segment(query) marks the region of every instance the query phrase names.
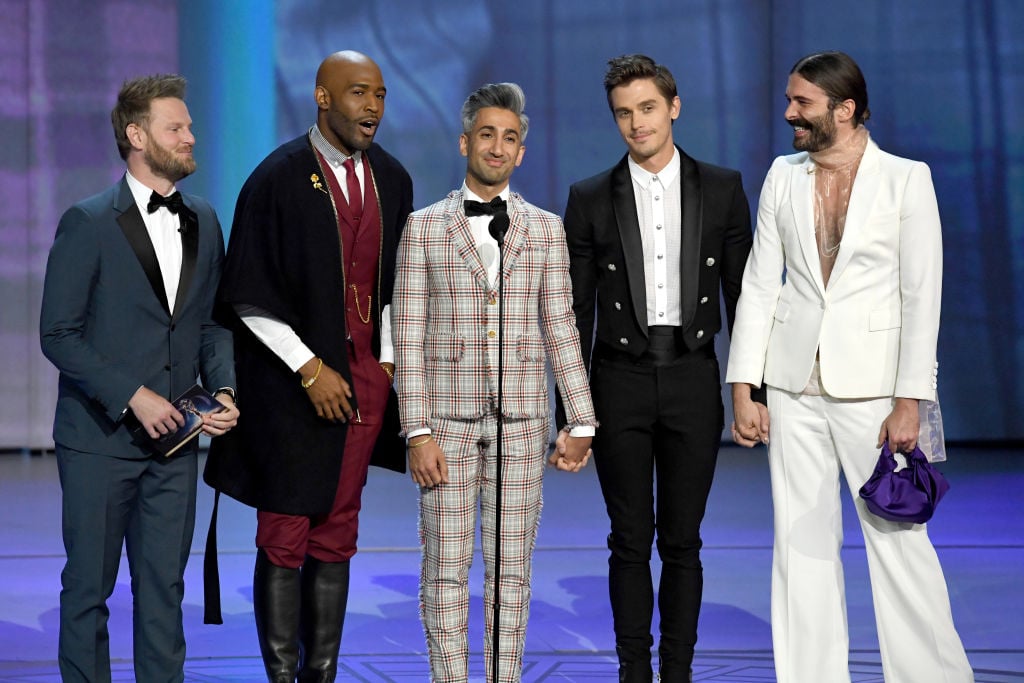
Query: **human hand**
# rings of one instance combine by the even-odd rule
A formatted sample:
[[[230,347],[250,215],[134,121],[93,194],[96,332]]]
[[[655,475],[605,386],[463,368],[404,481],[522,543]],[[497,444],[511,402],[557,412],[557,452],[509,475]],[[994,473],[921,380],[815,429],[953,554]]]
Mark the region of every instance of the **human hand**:
[[[316,409],[318,416],[324,419],[340,422],[345,422],[352,417],[353,411],[348,399],[352,397],[352,392],[350,386],[342,376],[324,362],[321,367],[319,358],[314,357],[300,368],[299,372],[306,387],[307,394]]]
[[[764,404],[753,401],[750,397],[750,384],[733,384],[733,404],[734,420],[732,424],[732,438],[736,444],[750,448],[759,443],[769,444],[770,420],[768,410]]]
[[[127,405],[151,438],[157,439],[161,436],[174,431],[185,424],[185,418],[174,406],[171,402],[146,387],[142,386],[134,393]]]
[[[920,428],[920,422],[918,404],[917,399],[895,398],[893,409],[883,422],[879,433],[877,447],[881,447],[883,441],[888,440],[890,449],[894,452],[911,453],[917,445]]]
[[[419,435],[410,439],[411,444],[408,448],[409,468],[411,477],[415,483],[424,488],[432,488],[438,485],[448,483],[448,468],[445,456],[441,448],[431,435]]]
[[[236,425],[239,415],[239,411],[232,398],[228,393],[219,393],[214,396],[227,409],[215,413],[203,414],[203,424],[202,431],[209,436],[219,436],[224,434]]]
[[[549,458],[549,463],[561,471],[578,472],[584,468],[592,455],[591,445],[592,437],[572,437],[568,430],[561,430],[556,438],[555,448]]]

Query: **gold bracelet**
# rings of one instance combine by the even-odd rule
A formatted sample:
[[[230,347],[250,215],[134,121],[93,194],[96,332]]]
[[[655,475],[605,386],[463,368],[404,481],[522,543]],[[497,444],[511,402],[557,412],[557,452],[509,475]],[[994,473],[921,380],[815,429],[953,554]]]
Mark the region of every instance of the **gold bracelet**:
[[[313,377],[308,380],[301,380],[301,385],[303,388],[308,390],[317,380],[323,366],[323,360],[320,358],[318,358],[318,366],[316,371]]]
[[[392,384],[394,381],[394,371],[388,367],[388,364],[384,363],[380,363],[380,366],[389,378],[389,380]]]
[[[416,448],[420,447],[424,445],[432,440],[432,435],[427,434],[422,440],[415,443],[411,442],[407,443],[409,448]]]

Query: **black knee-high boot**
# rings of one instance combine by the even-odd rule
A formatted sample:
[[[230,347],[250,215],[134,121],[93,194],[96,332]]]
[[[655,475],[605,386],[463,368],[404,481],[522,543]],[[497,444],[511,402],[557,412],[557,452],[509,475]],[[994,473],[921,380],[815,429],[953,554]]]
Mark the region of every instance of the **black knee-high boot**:
[[[258,549],[254,573],[253,598],[255,620],[260,648],[268,679],[272,683],[294,683],[298,667],[299,654],[298,637],[301,596],[300,570],[276,566],[270,562],[263,550]]]
[[[300,636],[302,652],[302,666],[298,677],[299,683],[332,683],[336,677],[341,637],[347,604],[350,562],[324,562],[308,556],[301,571],[302,597]]]

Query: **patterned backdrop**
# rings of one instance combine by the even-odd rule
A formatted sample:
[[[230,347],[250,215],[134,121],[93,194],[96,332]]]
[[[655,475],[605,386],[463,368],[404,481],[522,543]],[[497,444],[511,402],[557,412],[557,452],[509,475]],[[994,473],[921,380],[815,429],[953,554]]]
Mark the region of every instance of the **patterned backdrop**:
[[[1024,128],[1018,124],[1024,103],[1024,45],[1014,28],[1024,25],[1024,4],[1015,0],[841,0],[517,0],[386,0],[352,3],[335,0],[0,0],[0,127],[4,134],[0,163],[0,447],[47,447],[55,393],[55,373],[37,349],[38,306],[45,258],[59,214],[71,203],[112,183],[121,171],[107,116],[123,78],[144,73],[181,70],[188,78],[200,169],[184,186],[213,200],[227,232],[237,190],[253,166],[274,146],[311,126],[313,77],[322,57],[346,47],[364,51],[380,63],[390,92],[379,141],[403,161],[414,177],[417,208],[433,202],[461,182],[465,166],[457,147],[459,106],[468,92],[486,81],[513,80],[524,86],[532,121],[524,163],[511,179],[515,188],[543,208],[561,213],[570,183],[612,165],[624,152],[605,101],[601,80],[607,58],[626,52],[646,52],[673,69],[684,107],[674,137],[694,157],[741,169],[752,206],[772,157],[789,152],[791,135],[782,117],[786,74],[797,57],[814,50],[843,49],[856,58],[867,75],[873,115],[868,127],[883,149],[930,164],[943,218],[946,261],[939,386],[948,437],[955,439],[1024,439],[1024,395]],[[718,339],[723,360],[727,340]]]

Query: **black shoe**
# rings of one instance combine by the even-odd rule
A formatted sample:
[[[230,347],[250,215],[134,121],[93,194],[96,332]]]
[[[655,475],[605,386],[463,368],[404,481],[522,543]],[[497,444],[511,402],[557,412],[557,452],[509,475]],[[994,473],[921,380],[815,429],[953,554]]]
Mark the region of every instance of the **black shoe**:
[[[302,653],[302,665],[298,677],[299,683],[334,683],[336,676],[341,637],[347,604],[350,570],[350,562],[324,562],[308,556],[301,571],[302,608],[299,631]]]
[[[268,679],[271,683],[294,683],[298,667],[299,655],[298,636],[300,599],[300,570],[276,566],[270,562],[263,550],[258,549],[253,584],[253,604],[258,640]]]

